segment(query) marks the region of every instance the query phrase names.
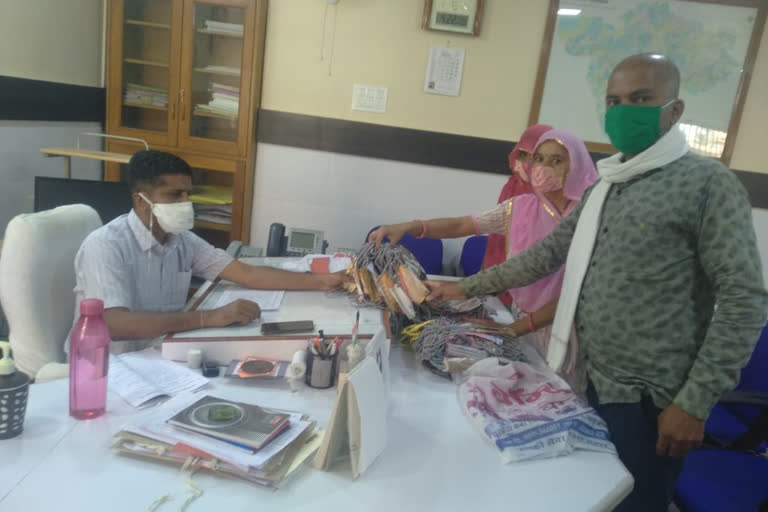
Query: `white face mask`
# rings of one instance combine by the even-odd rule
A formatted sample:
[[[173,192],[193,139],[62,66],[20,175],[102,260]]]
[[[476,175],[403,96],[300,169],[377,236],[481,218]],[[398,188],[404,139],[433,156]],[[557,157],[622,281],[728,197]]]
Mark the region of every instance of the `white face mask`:
[[[159,225],[166,233],[173,234],[178,234],[193,228],[194,224],[194,209],[191,201],[171,203],[152,203],[143,193],[139,193],[139,196],[151,205],[150,232],[152,228],[152,217],[157,218]]]

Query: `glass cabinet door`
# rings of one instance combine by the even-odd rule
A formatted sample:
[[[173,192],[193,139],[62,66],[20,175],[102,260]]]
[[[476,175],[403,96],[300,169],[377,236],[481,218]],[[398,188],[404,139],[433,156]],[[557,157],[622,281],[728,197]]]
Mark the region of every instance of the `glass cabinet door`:
[[[185,3],[184,40],[181,87],[179,93],[182,112],[181,127],[181,146],[216,152],[244,153],[250,95],[253,48],[253,2],[233,0],[189,0]]]
[[[140,137],[157,144],[171,144],[175,142],[176,125],[176,106],[172,92],[177,86],[177,64],[172,56],[178,53],[178,44],[174,44],[175,29],[173,20],[182,13],[179,0],[122,0],[112,3],[112,51],[118,53],[111,56],[110,83],[120,89],[111,92],[111,108],[120,115],[111,117],[117,119],[117,126],[111,127],[114,132]]]

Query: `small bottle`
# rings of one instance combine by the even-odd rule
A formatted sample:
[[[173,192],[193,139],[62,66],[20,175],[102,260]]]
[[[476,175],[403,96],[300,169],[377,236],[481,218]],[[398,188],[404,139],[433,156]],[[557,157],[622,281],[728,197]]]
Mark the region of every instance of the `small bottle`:
[[[80,311],[81,315],[72,331],[70,345],[70,416],[79,419],[91,419],[101,416],[105,413],[109,359],[110,338],[107,326],[102,316],[104,308],[103,302],[98,299],[83,299],[80,304]]]
[[[10,342],[0,341],[0,439],[7,439],[17,436],[22,432],[27,401],[30,378],[25,374],[16,370],[15,364],[11,356]]]

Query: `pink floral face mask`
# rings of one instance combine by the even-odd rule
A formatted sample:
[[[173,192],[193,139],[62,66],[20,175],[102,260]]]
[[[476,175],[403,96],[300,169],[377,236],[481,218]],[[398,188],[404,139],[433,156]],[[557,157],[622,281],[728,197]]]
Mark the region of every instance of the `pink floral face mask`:
[[[564,176],[557,176],[552,167],[536,166],[532,168],[531,179],[531,186],[537,191],[541,193],[552,192],[563,188],[563,184]]]

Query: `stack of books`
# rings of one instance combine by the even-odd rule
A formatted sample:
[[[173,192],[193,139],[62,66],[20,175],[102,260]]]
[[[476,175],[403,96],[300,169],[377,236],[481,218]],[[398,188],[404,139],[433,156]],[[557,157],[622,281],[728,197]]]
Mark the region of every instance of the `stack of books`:
[[[227,34],[231,35],[242,36],[244,32],[244,25],[240,24],[216,21],[212,20],[204,20],[204,28],[209,31],[214,32],[218,32]]]
[[[264,486],[276,488],[298,469],[319,447],[322,435],[315,427],[316,423],[301,413],[270,409],[207,395],[201,398],[197,395],[185,394],[176,397],[117,433],[113,447],[119,454],[167,462],[222,473]]]
[[[129,104],[134,104],[149,105],[163,107],[167,107],[168,103],[168,90],[134,83],[127,83],[124,92],[124,103]]]
[[[239,88],[213,82],[210,89],[211,99],[207,104],[199,104],[195,106],[194,111],[196,115],[204,115],[232,120],[237,119],[239,110]]]
[[[231,224],[232,220],[232,187],[212,185],[196,186],[190,197],[194,207],[196,220],[211,222],[219,224]]]

